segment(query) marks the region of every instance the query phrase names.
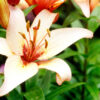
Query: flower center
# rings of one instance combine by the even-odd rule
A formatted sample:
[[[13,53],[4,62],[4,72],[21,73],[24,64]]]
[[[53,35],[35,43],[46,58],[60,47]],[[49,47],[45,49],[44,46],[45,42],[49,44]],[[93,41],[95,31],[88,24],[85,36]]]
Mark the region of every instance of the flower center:
[[[24,35],[26,34],[24,34],[20,32],[19,32],[24,39],[25,39],[26,43],[25,45],[24,43],[23,50],[23,56],[22,54],[21,58],[24,64],[26,64],[30,62],[37,61],[40,56],[44,54],[45,51],[48,46],[48,41],[45,39],[47,35],[50,37],[50,32],[47,28],[47,32],[44,36],[39,42],[38,44],[36,43],[37,35],[40,25],[40,21],[39,19],[38,25],[35,27],[33,27],[34,35],[33,36],[33,40],[31,40],[30,29],[29,31],[30,26],[30,22],[28,21],[26,26],[27,28],[27,30],[29,34],[29,40],[27,40],[26,36]]]

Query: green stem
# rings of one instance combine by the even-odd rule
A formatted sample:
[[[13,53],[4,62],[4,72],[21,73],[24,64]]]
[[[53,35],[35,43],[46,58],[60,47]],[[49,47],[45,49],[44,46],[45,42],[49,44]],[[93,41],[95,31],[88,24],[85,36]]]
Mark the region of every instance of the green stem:
[[[25,82],[21,84],[21,88],[22,92],[26,92],[25,86]]]
[[[83,68],[84,66],[83,71],[83,82],[86,82],[87,80],[87,58],[85,58]],[[83,84],[82,89],[82,93],[81,100],[85,100],[85,86]],[[85,39],[85,55],[87,55],[88,51],[88,39]]]

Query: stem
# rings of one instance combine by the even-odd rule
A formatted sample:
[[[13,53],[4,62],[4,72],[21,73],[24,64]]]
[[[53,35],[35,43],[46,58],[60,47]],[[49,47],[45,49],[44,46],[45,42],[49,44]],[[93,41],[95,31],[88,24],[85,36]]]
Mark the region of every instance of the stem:
[[[22,92],[25,92],[26,91],[25,86],[25,82],[21,84],[21,88]]]
[[[83,82],[86,82],[87,80],[87,58],[85,58],[83,68],[84,66],[83,71]],[[85,100],[85,86],[83,84],[82,89],[82,93],[81,100]],[[88,51],[88,39],[85,39],[85,55],[87,55]]]

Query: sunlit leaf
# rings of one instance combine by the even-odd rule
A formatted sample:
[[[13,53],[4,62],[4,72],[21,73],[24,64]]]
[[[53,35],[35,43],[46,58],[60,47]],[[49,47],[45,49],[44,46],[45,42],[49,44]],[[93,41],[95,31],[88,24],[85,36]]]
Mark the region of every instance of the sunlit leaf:
[[[67,85],[69,84],[65,85],[64,85],[60,87],[59,87],[55,90],[50,93],[46,96],[46,100],[53,100],[51,99],[58,95],[70,90],[77,87],[85,84],[86,83],[80,82],[82,83],[77,83],[71,84]]]
[[[23,11],[25,16],[26,16],[38,5],[33,5],[27,8]]]

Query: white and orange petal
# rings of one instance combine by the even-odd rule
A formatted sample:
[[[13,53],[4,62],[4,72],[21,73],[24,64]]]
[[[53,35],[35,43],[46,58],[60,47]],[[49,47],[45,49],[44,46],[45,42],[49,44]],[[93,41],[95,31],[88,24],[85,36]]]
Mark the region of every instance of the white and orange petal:
[[[74,0],[78,5],[81,9],[83,13],[86,17],[90,17],[90,9],[89,0]]]
[[[12,56],[13,54],[8,45],[6,39],[2,38],[0,38],[0,54],[6,56]]]
[[[44,36],[47,32],[47,29],[49,29],[55,19],[58,15],[57,13],[53,13],[45,9],[41,11],[35,18],[31,27],[31,33],[32,33],[31,37],[33,37],[33,27],[35,27],[39,24],[38,23],[40,19],[40,25],[37,36],[37,41],[40,41]]]
[[[70,81],[72,76],[70,67],[69,66],[66,62],[61,59],[57,58],[55,58],[53,59],[48,61],[42,62],[39,63],[39,68],[42,69],[47,69],[53,71],[57,73],[56,76],[56,81],[58,85],[60,85],[65,81]]]
[[[26,65],[23,65],[21,58],[18,56],[11,56],[10,58],[9,56],[5,64],[4,71],[4,81],[1,87],[0,88],[0,96],[6,95],[8,93],[20,84],[27,80],[28,79],[33,76],[38,72],[38,68],[36,63],[29,63],[29,64],[25,66]]]
[[[11,7],[10,5],[10,17],[8,26],[7,31],[6,37],[7,41],[8,44],[11,49],[15,54],[22,55],[22,48],[24,41],[24,39],[22,37],[19,33],[20,32],[28,35],[27,32],[26,25],[26,23],[25,19],[24,14],[20,9],[16,7]]]
[[[51,31],[51,37],[47,39],[48,41],[48,46],[45,52],[44,53],[39,59],[47,59],[52,57],[58,54],[71,45],[75,42],[83,38],[92,38],[93,37],[93,33],[90,31],[86,29],[82,28],[61,28],[63,29],[58,29]]]

